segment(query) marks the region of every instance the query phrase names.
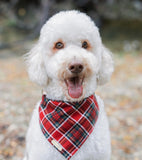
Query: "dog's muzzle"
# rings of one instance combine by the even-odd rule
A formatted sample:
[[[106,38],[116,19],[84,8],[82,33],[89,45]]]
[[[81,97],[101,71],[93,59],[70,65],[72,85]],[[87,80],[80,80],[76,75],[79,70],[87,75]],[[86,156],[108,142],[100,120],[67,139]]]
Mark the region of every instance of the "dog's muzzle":
[[[69,71],[71,76],[68,77],[65,81],[68,89],[68,93],[70,97],[74,98],[78,98],[82,96],[83,92],[83,84],[84,76],[83,78],[82,74],[84,67],[82,63],[77,62],[73,62],[68,65],[68,69]]]

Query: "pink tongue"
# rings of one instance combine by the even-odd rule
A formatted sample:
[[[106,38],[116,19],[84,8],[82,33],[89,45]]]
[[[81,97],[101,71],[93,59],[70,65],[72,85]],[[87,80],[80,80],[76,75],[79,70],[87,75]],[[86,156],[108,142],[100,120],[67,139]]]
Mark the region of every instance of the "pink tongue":
[[[78,81],[74,83],[73,83],[70,81],[68,81],[68,91],[69,95],[73,98],[78,98],[82,95],[83,91],[83,87],[82,84]]]

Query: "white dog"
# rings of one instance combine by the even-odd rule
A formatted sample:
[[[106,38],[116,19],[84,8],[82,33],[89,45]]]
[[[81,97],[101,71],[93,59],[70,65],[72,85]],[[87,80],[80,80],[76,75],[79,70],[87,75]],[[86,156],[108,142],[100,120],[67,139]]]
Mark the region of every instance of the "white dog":
[[[50,18],[41,30],[39,41],[36,45],[27,55],[28,72],[31,80],[39,84],[46,93],[37,105],[33,113],[26,139],[26,152],[24,160],[62,160],[66,159],[79,160],[109,160],[111,152],[109,127],[107,118],[104,109],[104,104],[100,97],[95,95],[94,93],[98,85],[104,84],[109,80],[113,70],[113,61],[111,57],[111,53],[103,46],[99,32],[93,21],[85,14],[78,11],[63,11]]]

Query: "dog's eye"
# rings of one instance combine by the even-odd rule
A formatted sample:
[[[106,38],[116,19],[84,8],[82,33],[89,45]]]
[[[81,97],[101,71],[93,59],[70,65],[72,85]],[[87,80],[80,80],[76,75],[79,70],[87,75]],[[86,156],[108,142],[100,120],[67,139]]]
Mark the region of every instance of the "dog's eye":
[[[57,49],[61,49],[64,48],[64,44],[61,42],[57,42],[55,45],[56,50]]]
[[[87,41],[83,41],[82,44],[82,48],[87,49],[88,49],[89,45]]]

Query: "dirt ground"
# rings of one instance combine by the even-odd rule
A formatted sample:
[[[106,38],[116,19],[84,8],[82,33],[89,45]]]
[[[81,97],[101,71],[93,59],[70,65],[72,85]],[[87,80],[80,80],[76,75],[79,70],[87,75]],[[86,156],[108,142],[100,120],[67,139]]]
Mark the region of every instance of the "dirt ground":
[[[95,92],[100,95],[104,101],[106,109],[107,114],[109,119],[110,125],[112,144],[112,160],[141,160],[142,154],[142,98],[142,54],[137,55],[127,54],[119,56],[120,55],[114,54],[115,66],[115,71],[110,82],[104,86],[97,88],[99,89]],[[0,160],[21,160],[24,154],[25,144],[25,137],[29,122],[32,111],[36,103],[41,97],[41,89],[37,86],[29,81],[25,68],[22,56],[15,56],[15,50],[1,50],[0,53]],[[26,46],[24,51],[21,51],[22,53],[32,47],[30,46]]]

